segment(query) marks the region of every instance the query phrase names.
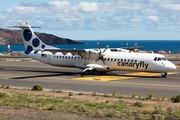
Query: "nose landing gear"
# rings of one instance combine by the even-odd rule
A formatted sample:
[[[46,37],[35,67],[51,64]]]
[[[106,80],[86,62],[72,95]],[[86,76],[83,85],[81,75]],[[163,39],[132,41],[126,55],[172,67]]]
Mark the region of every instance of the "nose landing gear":
[[[161,73],[162,78],[166,78],[167,77],[167,73],[165,72],[166,73]]]

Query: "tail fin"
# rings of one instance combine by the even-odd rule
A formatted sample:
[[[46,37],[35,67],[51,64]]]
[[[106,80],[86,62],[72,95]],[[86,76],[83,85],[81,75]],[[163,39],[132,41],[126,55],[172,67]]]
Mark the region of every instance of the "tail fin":
[[[54,48],[54,47],[47,45],[40,40],[34,33],[32,29],[33,28],[40,28],[42,27],[35,26],[31,26],[24,22],[22,22],[21,21],[20,26],[10,26],[12,27],[16,27],[21,28],[22,34],[23,39],[25,47],[25,53],[28,54],[32,51],[35,50],[39,50],[43,51],[46,47],[46,49],[50,49]]]

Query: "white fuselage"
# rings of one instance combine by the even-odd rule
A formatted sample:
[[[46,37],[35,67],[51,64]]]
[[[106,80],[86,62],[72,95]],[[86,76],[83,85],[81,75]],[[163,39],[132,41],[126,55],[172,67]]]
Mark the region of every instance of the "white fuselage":
[[[171,61],[166,60],[164,56],[159,54],[145,53],[138,53],[118,52],[107,52],[104,58],[105,66],[102,61],[103,60],[98,60],[97,63],[95,59],[82,57],[80,55],[76,54],[77,55],[73,55],[70,53],[66,53],[68,54],[64,55],[60,52],[55,53],[57,54],[52,54],[52,53],[48,51],[42,52],[40,51],[36,53],[33,51],[31,51],[27,56],[50,65],[64,67],[74,67],[82,69],[91,68],[95,68],[97,72],[98,71],[109,71],[113,70],[122,71],[136,71],[155,72],[169,72],[177,68],[176,67],[173,63],[169,62]],[[108,65],[108,70],[107,68]]]

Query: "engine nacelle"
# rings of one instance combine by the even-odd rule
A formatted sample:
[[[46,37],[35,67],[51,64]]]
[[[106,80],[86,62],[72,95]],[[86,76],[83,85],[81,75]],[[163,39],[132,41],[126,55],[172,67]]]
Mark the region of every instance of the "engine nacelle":
[[[78,53],[79,55],[85,57],[86,58],[93,59],[97,59],[99,55],[99,51],[93,50],[90,50],[86,51],[86,53]]]
[[[103,72],[110,71],[111,69],[109,66],[96,64],[89,64],[88,63],[87,68],[92,68],[96,70],[96,71]]]

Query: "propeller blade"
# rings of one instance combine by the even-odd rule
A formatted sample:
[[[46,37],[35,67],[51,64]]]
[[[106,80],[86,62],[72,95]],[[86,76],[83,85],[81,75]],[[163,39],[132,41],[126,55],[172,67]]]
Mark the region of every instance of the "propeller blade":
[[[134,44],[134,49],[136,49],[137,43]]]
[[[101,59],[99,56],[98,57],[95,61],[96,62],[100,59]]]
[[[103,52],[103,53],[110,47],[108,45],[107,45]]]
[[[103,57],[102,59],[104,66],[105,64],[104,58]]]
[[[100,52],[101,54],[101,50],[99,42],[98,41],[97,45]]]
[[[129,47],[128,42],[126,45],[129,50]]]

